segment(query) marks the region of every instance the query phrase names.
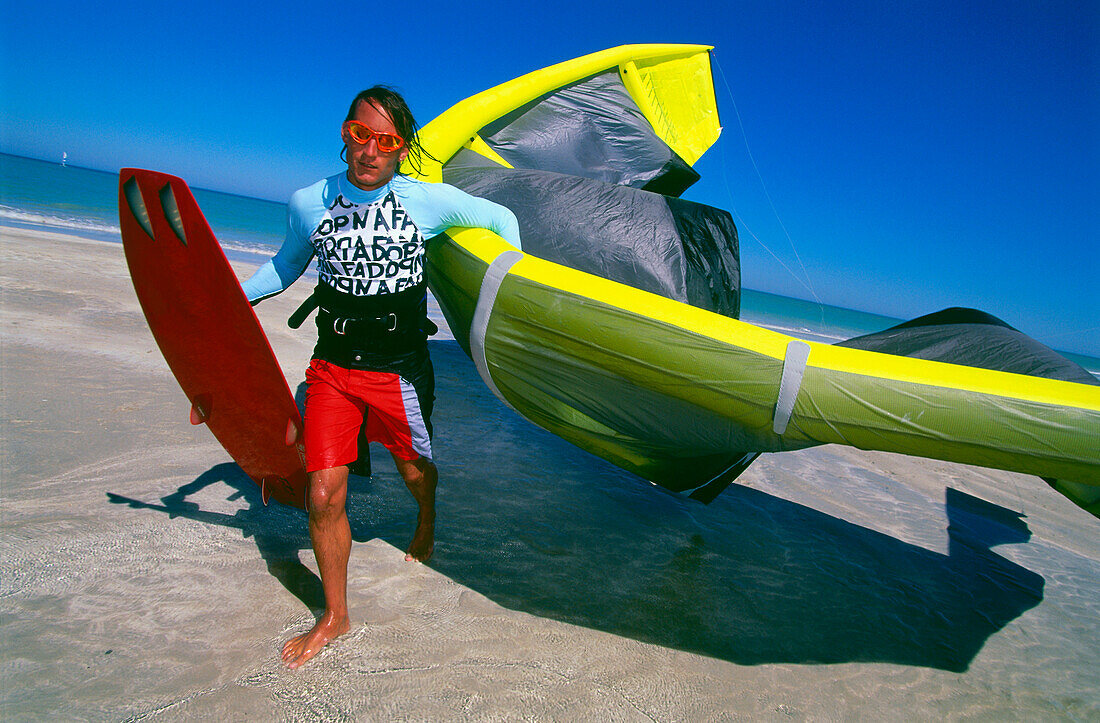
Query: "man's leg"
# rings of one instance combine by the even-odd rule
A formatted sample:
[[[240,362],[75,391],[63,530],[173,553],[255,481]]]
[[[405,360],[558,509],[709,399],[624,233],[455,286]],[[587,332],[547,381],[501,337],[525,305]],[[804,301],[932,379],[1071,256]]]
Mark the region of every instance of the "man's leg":
[[[360,433],[357,437],[357,459],[348,465],[350,474],[368,478],[372,478],[372,472],[369,445],[369,440],[367,437],[366,432],[368,421],[369,407],[364,414],[364,419]]]
[[[351,533],[345,507],[347,492],[348,467],[342,466],[309,473],[309,526],[312,543],[320,573],[325,597],[326,608],[323,615],[309,632],[291,639],[283,646],[282,659],[292,669],[300,666],[317,654],[324,645],[350,628],[347,606],[347,569],[351,545]]]
[[[428,562],[434,550],[435,497],[438,478],[437,468],[431,460],[421,457],[415,460],[402,460],[394,454],[394,460],[398,470],[419,507],[417,525],[412,542],[407,550],[406,561]]]

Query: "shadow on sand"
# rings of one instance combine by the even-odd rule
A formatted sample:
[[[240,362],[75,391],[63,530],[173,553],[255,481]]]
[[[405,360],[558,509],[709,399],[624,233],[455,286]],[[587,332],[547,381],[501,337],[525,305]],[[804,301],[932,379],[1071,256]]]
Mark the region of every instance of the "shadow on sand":
[[[741,664],[879,662],[965,671],[989,637],[1043,599],[1044,578],[991,551],[996,545],[1027,542],[1031,535],[1021,515],[949,488],[945,494],[947,553],[936,552],[747,487],[734,485],[709,507],[658,492],[523,421],[489,395],[456,344],[433,346],[437,376],[436,453],[443,460],[434,569],[508,608]],[[233,464],[221,464],[154,504],[110,494],[111,502],[238,529],[254,540],[272,575],[316,613],[324,606],[319,580],[298,558],[310,545],[304,512],[273,504],[265,509],[256,486]],[[395,472],[376,455],[376,481],[352,477],[348,506],[354,540],[380,538],[403,550],[414,527],[415,506]],[[231,498],[243,498],[250,505],[232,515],[202,510],[187,498],[216,483],[228,486]]]
[[[258,488],[236,464],[226,463],[216,466],[173,493],[161,498],[160,503],[151,503],[112,493],[106,494],[111,503],[168,514],[169,519],[183,518],[240,530],[245,538],[252,538],[269,571],[282,585],[318,615],[324,608],[324,598],[320,580],[299,558],[299,551],[311,548],[305,513],[273,502],[265,507]],[[231,514],[204,510],[186,498],[214,485],[225,485],[230,489],[229,500],[244,499],[249,505]]]

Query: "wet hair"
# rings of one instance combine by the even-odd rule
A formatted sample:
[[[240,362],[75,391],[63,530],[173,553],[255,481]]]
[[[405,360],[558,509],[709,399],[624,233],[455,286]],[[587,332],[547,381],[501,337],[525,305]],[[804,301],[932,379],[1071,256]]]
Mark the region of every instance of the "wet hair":
[[[410,166],[417,172],[421,172],[421,160],[424,155],[431,157],[420,145],[418,135],[419,127],[403,96],[390,86],[377,85],[360,92],[351,103],[345,121],[354,119],[360,102],[371,102],[383,110],[391,119],[397,132],[405,141]]]

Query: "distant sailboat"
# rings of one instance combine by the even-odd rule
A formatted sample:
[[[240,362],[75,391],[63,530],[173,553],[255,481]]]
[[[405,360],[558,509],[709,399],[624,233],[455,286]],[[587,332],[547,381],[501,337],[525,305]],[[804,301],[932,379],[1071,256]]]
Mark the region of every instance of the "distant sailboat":
[[[62,167],[66,167],[67,163],[67,152],[63,152],[60,166],[61,165]]]

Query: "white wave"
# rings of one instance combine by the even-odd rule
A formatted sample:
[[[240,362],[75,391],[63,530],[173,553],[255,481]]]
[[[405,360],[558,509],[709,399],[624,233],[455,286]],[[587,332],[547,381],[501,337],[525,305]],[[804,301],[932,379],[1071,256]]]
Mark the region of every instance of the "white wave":
[[[38,225],[53,228],[58,228],[82,231],[89,231],[102,234],[120,235],[120,226],[98,220],[85,217],[70,217],[58,215],[41,213],[0,205],[0,218],[24,224]]]
[[[53,213],[46,213],[0,205],[0,221],[13,222],[22,225],[39,226],[52,229],[58,229],[118,237],[122,234],[119,225],[87,217],[69,216]],[[270,256],[279,248],[277,244],[255,240],[231,238],[217,238],[224,251],[251,255]]]
[[[218,238],[218,241],[224,251],[248,254],[256,254],[268,256],[272,256],[278,248],[278,246],[269,242],[253,241],[234,238]]]
[[[828,342],[847,340],[851,336],[839,331],[818,329],[802,326],[791,326],[768,319],[754,319],[751,315],[747,315],[740,320],[774,331],[799,338],[810,338],[810,340]]]

